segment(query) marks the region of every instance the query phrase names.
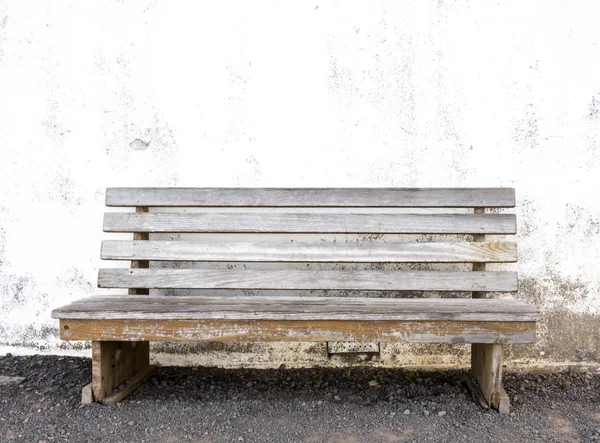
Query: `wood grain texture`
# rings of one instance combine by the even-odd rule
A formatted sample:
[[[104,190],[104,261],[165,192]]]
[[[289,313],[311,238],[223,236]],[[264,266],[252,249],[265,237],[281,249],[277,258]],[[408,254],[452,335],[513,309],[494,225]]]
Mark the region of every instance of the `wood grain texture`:
[[[473,400],[477,403],[484,409],[489,409],[489,406],[482,393],[472,374],[466,374],[463,380],[467,388],[470,393]]]
[[[508,395],[502,385],[498,387],[497,394],[497,409],[500,414],[505,415],[509,414],[510,410],[510,400]]]
[[[479,342],[471,345],[471,367],[472,373],[478,383],[484,397],[490,406],[499,409],[501,401],[502,359],[502,344],[490,344]],[[502,406],[503,410],[507,410],[509,406],[505,404],[507,398],[502,398],[503,403]]]
[[[139,340],[134,342],[112,341],[92,341],[92,389],[95,401],[101,401],[116,390],[122,384],[149,366],[149,342]],[[63,331],[67,332],[63,326]]]
[[[157,372],[157,367],[154,365],[148,365],[139,372],[135,374],[116,390],[105,397],[102,401],[103,404],[115,404],[122,401],[127,396],[144,383]]]
[[[132,259],[130,267],[135,269],[139,268],[146,269],[150,267],[150,264],[148,260],[140,259]],[[149,241],[149,234],[145,232],[135,232],[133,236],[134,241],[138,242]],[[148,289],[131,288],[128,290],[129,294],[150,294]],[[141,213],[148,213],[148,207],[136,207],[136,212]]]
[[[282,321],[256,320],[247,321],[189,320],[69,320],[63,319],[61,323],[61,338],[67,340],[108,340],[193,341],[214,341],[269,342],[273,341],[294,342],[359,341],[434,343],[528,343],[533,340],[534,322],[468,322],[452,321],[448,322],[412,321],[405,322],[393,321]],[[67,331],[63,326],[70,326]]]
[[[105,295],[85,298],[52,311],[52,317],[62,319],[129,319],[168,320],[174,319],[191,320],[371,320],[394,320],[413,321],[422,320],[437,321],[441,320],[468,321],[506,321],[514,322],[538,320],[539,316],[537,309],[521,301],[506,299],[435,299],[431,298],[415,299],[339,297],[293,297],[283,296],[275,297],[253,296],[163,296]]]
[[[515,262],[517,258],[517,243],[503,242],[473,243],[469,242],[431,243],[398,242],[394,243],[370,242],[357,243],[329,242],[289,242],[285,243],[236,241],[203,242],[177,241],[140,241],[106,240],[102,242],[101,258],[111,260],[147,260],[170,261],[243,262],[372,262],[382,263],[401,262],[457,263],[472,262]]]
[[[516,219],[514,214],[415,214],[339,213],[162,213],[124,213],[110,212],[104,214],[104,232],[190,233],[346,233],[350,234],[363,233],[434,234],[516,234]]]
[[[492,291],[503,292],[516,291],[518,286],[517,276],[516,272],[464,272],[430,271],[386,271],[356,270],[346,271],[324,270],[255,270],[233,269],[222,270],[202,269],[99,269],[98,286],[102,288],[196,289],[309,290],[352,290],[361,291],[374,290],[447,291]]]
[[[486,271],[486,263],[478,262],[474,261],[473,266],[473,271],[480,272]],[[473,234],[473,240],[474,244],[482,244],[485,240],[485,234]],[[485,293],[487,292],[477,291],[472,293],[472,298],[486,298],[487,294]],[[485,208],[474,208],[474,214],[485,214]]]
[[[106,206],[214,207],[474,207],[478,206],[489,207],[515,207],[515,192],[513,188],[108,188],[106,192]]]

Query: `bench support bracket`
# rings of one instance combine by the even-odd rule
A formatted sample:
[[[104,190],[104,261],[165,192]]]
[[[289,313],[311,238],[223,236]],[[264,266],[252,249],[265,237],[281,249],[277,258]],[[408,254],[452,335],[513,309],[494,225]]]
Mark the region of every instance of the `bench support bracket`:
[[[83,388],[82,395],[82,402],[86,403],[95,401],[107,404],[119,402],[156,372],[156,367],[149,364],[149,341],[135,342],[101,341],[92,341],[92,383]]]
[[[471,369],[473,377],[477,380],[482,395],[489,406],[495,408],[502,414],[507,414],[509,411],[509,399],[501,383],[502,377],[502,344],[471,344]]]

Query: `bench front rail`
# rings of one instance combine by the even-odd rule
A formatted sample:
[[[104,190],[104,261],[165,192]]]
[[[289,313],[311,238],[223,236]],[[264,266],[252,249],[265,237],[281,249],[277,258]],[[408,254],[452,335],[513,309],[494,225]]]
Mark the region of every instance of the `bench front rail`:
[[[136,212],[107,212],[104,221],[105,232],[133,233],[133,240],[104,240],[102,246],[101,259],[131,261],[131,268],[108,268],[99,270],[99,287],[129,289],[126,295],[100,295],[77,300],[52,312],[59,321],[62,340],[92,340],[92,383],[83,389],[83,401],[118,402],[156,371],[149,363],[149,341],[298,341],[319,342],[358,341],[436,343],[472,343],[472,373],[487,404],[507,413],[509,401],[501,385],[503,344],[531,343],[539,314],[537,309],[517,299],[518,281],[516,272],[486,270],[486,263],[517,262],[517,245],[503,238],[516,233],[516,215],[504,213],[485,214],[484,208],[502,208],[516,205],[513,188],[444,189],[440,188],[325,189],[225,188],[108,188],[107,206],[134,207]],[[487,298],[488,293],[513,293],[510,297]],[[428,294],[435,290],[435,297],[414,298],[415,293]],[[194,290],[194,295],[172,295],[181,290]],[[451,296],[468,293],[469,297],[439,297],[440,292]],[[182,234],[205,234],[198,240]],[[409,291],[412,298],[402,298],[402,291]],[[502,236],[490,242],[486,235]],[[242,291],[243,295],[230,295],[231,290]],[[331,290],[344,296],[329,296]],[[178,240],[165,239],[167,233]],[[182,208],[195,208],[183,213]]]

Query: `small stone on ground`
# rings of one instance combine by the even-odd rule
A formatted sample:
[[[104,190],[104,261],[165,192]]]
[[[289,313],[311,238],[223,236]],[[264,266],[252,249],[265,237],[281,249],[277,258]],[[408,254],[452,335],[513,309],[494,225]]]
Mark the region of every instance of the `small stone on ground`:
[[[26,380],[25,379],[24,377],[15,377],[0,375],[0,386],[16,385],[21,383]]]

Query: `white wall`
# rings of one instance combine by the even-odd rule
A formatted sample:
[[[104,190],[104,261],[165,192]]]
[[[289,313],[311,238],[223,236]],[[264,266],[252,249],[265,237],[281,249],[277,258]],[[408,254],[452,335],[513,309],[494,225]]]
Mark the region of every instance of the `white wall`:
[[[76,352],[76,348],[57,341],[57,323],[48,317],[52,308],[93,292],[99,260],[104,188],[114,186],[511,186],[517,188],[520,252],[521,298],[539,305],[545,312],[536,344],[512,351],[513,361],[594,362],[600,358],[600,43],[597,1],[508,1],[308,2],[38,1],[0,1],[0,352]],[[306,361],[302,352],[293,356],[271,349],[270,357],[256,357],[255,362]],[[451,361],[463,359],[442,348],[435,350]]]

